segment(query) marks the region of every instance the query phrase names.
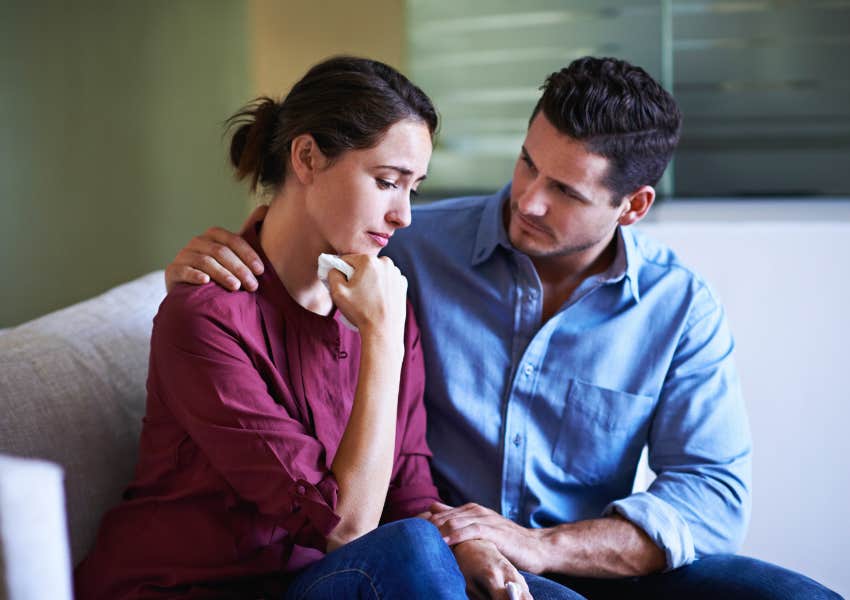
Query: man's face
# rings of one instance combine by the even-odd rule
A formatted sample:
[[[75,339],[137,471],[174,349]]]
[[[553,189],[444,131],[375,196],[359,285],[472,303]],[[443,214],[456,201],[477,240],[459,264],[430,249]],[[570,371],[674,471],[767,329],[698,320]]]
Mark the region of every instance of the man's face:
[[[610,242],[626,203],[625,199],[616,207],[612,205],[610,191],[603,183],[609,164],[608,159],[587,151],[583,144],[561,133],[552,125],[541,111],[531,123],[514,170],[509,212],[506,216],[506,226],[512,246],[530,256],[541,258],[573,255],[600,250]]]

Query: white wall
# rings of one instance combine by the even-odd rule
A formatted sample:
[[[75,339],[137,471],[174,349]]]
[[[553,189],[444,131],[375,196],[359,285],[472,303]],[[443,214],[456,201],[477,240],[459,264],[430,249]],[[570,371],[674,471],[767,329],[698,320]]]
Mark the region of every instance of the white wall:
[[[754,442],[754,487],[752,524],[742,552],[801,572],[850,597],[850,572],[845,563],[850,550],[850,349],[850,199],[823,201],[680,201],[655,207],[653,216],[639,228],[673,247],[683,260],[708,280],[724,302],[737,343],[737,360],[749,412]]]

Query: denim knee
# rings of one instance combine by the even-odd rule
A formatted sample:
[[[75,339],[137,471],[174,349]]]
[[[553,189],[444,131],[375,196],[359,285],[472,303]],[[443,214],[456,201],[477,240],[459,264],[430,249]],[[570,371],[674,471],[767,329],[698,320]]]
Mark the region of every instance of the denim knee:
[[[443,539],[437,527],[422,518],[409,518],[387,524],[382,527],[395,542],[401,544],[407,544],[411,547],[420,549],[427,554],[443,554],[452,555],[451,550]]]

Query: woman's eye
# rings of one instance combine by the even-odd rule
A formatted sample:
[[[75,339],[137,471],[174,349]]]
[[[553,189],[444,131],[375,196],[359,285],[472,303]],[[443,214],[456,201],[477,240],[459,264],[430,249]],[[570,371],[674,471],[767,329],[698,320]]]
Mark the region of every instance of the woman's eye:
[[[411,197],[416,198],[418,198],[420,194],[418,190],[414,189],[411,189],[410,192]]]
[[[398,189],[398,185],[392,182],[383,179],[377,178],[376,182],[379,188],[384,190],[389,189]]]

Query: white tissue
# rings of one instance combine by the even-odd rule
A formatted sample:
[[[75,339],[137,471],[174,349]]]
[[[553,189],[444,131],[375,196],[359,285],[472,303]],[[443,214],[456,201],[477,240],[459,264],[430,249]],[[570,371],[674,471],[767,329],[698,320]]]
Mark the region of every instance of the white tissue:
[[[317,274],[320,280],[330,292],[330,287],[328,281],[328,275],[331,269],[340,270],[349,281],[354,272],[354,268],[336,255],[321,253],[318,258],[318,265]],[[345,316],[340,313],[340,320],[345,326],[354,331],[358,331],[357,327],[352,324]]]

